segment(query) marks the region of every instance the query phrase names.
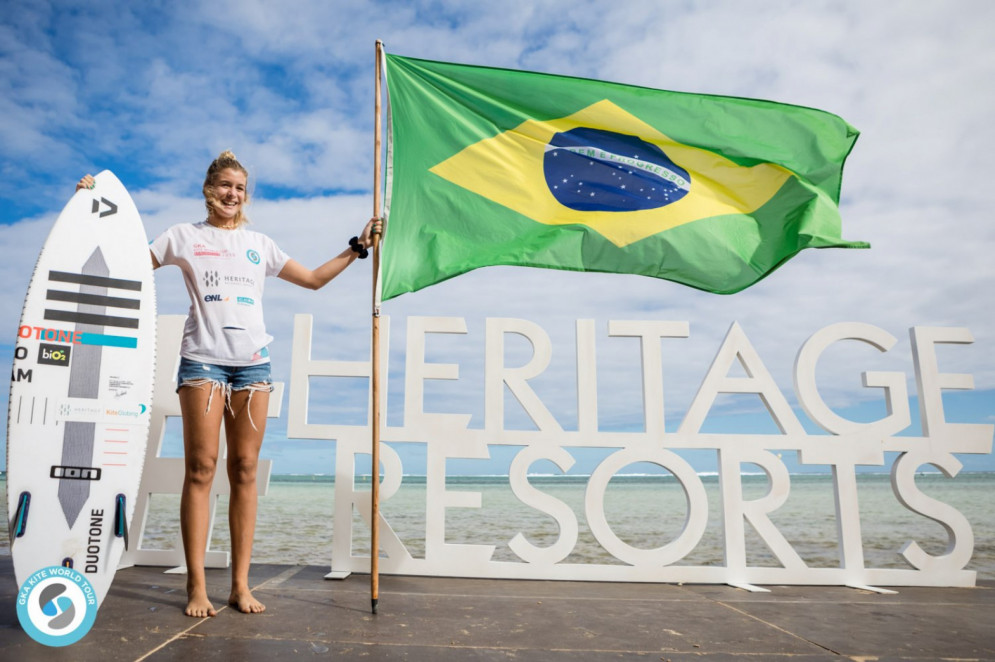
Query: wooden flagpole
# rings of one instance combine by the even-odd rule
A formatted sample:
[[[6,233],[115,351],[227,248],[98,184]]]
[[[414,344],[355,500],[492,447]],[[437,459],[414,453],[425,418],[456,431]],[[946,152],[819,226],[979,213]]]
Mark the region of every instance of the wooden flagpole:
[[[372,461],[371,484],[371,606],[373,614],[377,614],[379,595],[379,507],[380,459],[380,307],[377,293],[380,261],[380,234],[373,234],[373,241],[372,355],[371,360],[371,389],[372,393],[371,414],[371,451]],[[375,57],[375,118],[374,127],[375,139],[373,213],[375,218],[381,217],[381,63],[383,44],[381,40],[376,40]]]

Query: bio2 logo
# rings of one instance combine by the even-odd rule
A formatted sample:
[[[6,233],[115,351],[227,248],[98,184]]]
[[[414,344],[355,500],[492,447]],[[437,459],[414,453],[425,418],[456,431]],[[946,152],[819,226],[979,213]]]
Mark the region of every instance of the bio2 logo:
[[[259,254],[256,250],[250,249],[246,252],[246,257],[254,264],[258,265],[261,259]]]
[[[98,608],[95,590],[85,577],[74,569],[61,566],[51,566],[36,571],[21,585],[17,599],[17,615],[22,627],[31,638],[44,645],[58,647],[69,645],[78,641],[89,632],[95,620]]]
[[[39,364],[49,365],[68,366],[70,359],[71,345],[59,345],[40,343],[37,360]]]

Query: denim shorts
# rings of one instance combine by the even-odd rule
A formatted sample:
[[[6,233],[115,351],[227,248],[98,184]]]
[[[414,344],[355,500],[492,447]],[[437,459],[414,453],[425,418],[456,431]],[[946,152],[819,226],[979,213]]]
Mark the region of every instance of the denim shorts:
[[[270,362],[246,366],[228,366],[204,363],[181,357],[177,377],[177,390],[184,385],[198,386],[212,381],[227,392],[249,389],[273,392]],[[265,385],[262,389],[257,385]]]

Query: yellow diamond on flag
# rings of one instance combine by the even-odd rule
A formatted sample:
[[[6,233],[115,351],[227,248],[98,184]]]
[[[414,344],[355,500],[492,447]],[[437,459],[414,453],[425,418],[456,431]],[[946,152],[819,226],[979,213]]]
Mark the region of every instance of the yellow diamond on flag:
[[[470,145],[429,170],[442,178],[547,226],[577,224],[589,226],[620,248],[668,229],[701,219],[732,214],[750,214],[770,200],[792,174],[787,169],[767,162],[745,167],[713,152],[679,143],[608,100],[602,100],[566,117],[546,121],[526,120],[517,127]]]

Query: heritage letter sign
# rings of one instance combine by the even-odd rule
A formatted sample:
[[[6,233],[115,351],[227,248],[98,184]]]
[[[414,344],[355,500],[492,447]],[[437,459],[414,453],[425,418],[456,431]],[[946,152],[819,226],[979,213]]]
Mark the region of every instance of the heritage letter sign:
[[[995,425],[946,422],[941,392],[974,387],[971,375],[940,373],[935,348],[941,344],[974,342],[966,328],[913,327],[910,334],[921,421],[921,436],[897,436],[912,424],[904,372],[864,372],[864,386],[882,389],[888,415],[873,422],[853,422],[832,411],[820,395],[814,371],[818,359],[831,345],[851,339],[887,353],[898,341],[890,333],[866,323],[836,323],[818,331],[798,350],[794,370],[795,396],[808,417],[827,433],[807,434],[738,323],[731,326],[676,433],[664,432],[661,339],[688,337],[687,322],[609,321],[608,335],[640,338],[642,383],[645,429],[635,432],[598,431],[594,321],[577,320],[578,429],[565,432],[528,383],[548,366],[553,348],[547,333],[535,323],[516,319],[486,320],[483,429],[469,429],[470,414],[425,412],[425,381],[458,379],[459,364],[426,362],[426,337],[431,334],[467,334],[464,318],[409,318],[407,322],[403,426],[383,426],[381,504],[390,501],[406,472],[395,446],[415,442],[426,446],[424,556],[412,556],[381,511],[382,572],[417,575],[579,580],[724,583],[751,589],[766,584],[873,586],[973,586],[976,573],[965,569],[975,545],[970,524],[958,510],[919,491],[914,478],[922,466],[931,465],[952,478],[962,469],[955,453],[990,454]],[[311,359],[311,316],[296,316],[287,436],[336,441],[336,468],[332,574],[368,571],[370,557],[354,552],[353,513],[370,522],[369,492],[356,484],[356,456],[370,453],[369,425],[310,424],[307,415],[310,377],[370,377],[370,361],[350,362]],[[446,542],[446,509],[481,507],[481,492],[446,487],[446,460],[489,457],[489,446],[521,446],[509,469],[510,489],[521,502],[555,520],[559,533],[552,545],[538,546],[521,534],[489,544],[459,544]],[[655,464],[675,476],[686,496],[686,518],[680,534],[659,547],[648,549],[631,545],[614,533],[603,503],[608,482],[620,469],[637,462]],[[885,453],[897,454],[890,470],[895,497],[907,510],[939,523],[947,533],[946,552],[931,556],[913,539],[899,551],[909,568],[865,567],[856,477],[858,465],[885,465]],[[839,567],[809,567],[768,517],[786,501],[792,482],[778,452],[797,451],[799,463],[832,467],[839,552]],[[587,479],[583,514],[596,540],[619,564],[563,563],[577,542],[578,512],[527,481],[530,466],[543,459],[566,473],[575,462],[568,448],[614,448]],[[720,565],[679,565],[701,540],[707,526],[708,500],[701,476],[677,451],[697,449],[717,452],[725,561]],[[717,396],[728,393],[758,394],[780,431],[776,434],[712,434],[700,430]],[[748,521],[776,558],[781,567],[747,565],[745,525]],[[538,430],[507,430],[504,425],[504,389],[514,394]],[[504,365],[505,339],[511,333],[527,338],[534,350],[527,365],[511,368]],[[744,498],[742,467],[748,464],[762,468],[770,488],[761,499]],[[520,561],[493,561],[496,545],[507,544]],[[732,376],[731,368],[738,362],[747,376]]]

